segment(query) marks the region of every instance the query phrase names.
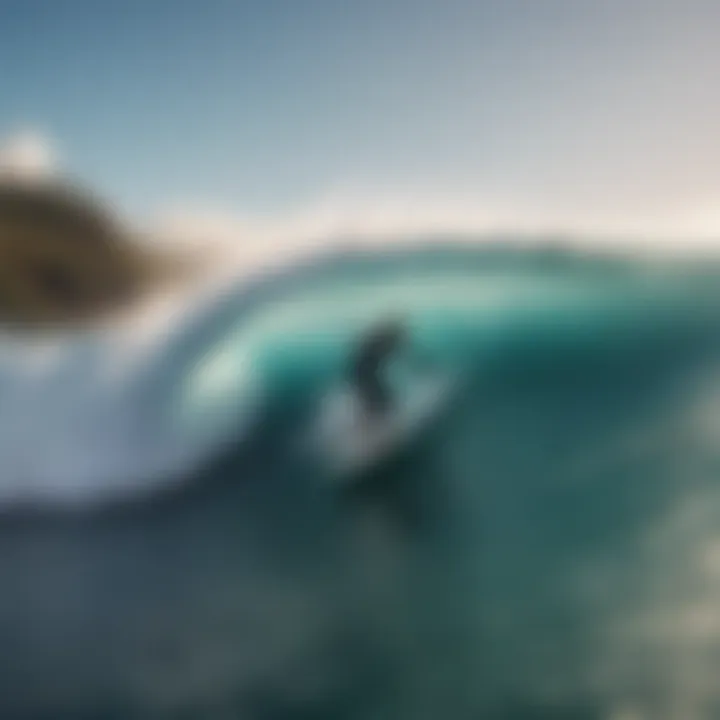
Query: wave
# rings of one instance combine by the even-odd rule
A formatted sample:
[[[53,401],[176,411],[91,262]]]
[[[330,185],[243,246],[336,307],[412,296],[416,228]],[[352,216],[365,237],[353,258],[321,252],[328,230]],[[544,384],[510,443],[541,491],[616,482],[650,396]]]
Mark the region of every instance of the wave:
[[[321,386],[340,370],[349,346],[368,323],[390,311],[406,313],[416,340],[446,362],[470,346],[486,358],[509,345],[537,342],[544,336],[579,338],[607,329],[635,333],[646,323],[683,314],[687,327],[697,327],[712,309],[710,283],[680,271],[669,273],[617,258],[581,256],[557,250],[530,251],[506,246],[456,247],[440,242],[420,249],[380,253],[339,253],[252,280],[242,279],[172,298],[153,316],[149,308],[120,327],[69,335],[31,344],[8,337],[0,350],[0,454],[3,458],[0,503],[7,507],[19,505],[90,505],[157,492],[199,475],[212,459],[247,439],[268,411],[269,403],[291,385]]]
[[[720,298],[715,267],[694,270],[564,253],[447,248],[333,258],[250,283],[237,281],[178,312],[172,302],[152,323],[68,338],[34,347],[6,341],[0,357],[0,446],[27,474],[3,478],[3,501],[8,508],[23,499],[53,507],[142,497],[152,489],[180,500],[170,508],[140,502],[142,511],[73,523],[2,524],[3,627],[12,653],[3,664],[2,708],[13,717],[110,715],[155,716],[176,711],[256,717],[298,716],[451,718],[714,717],[717,706],[717,602],[720,592],[717,473],[720,466]],[[357,333],[380,314],[405,311],[419,349],[443,365],[468,369],[460,398],[426,436],[394,461],[369,471],[362,486],[328,494],[319,466],[292,452],[325,389],[335,382]],[[39,467],[43,484],[25,485],[31,467]],[[202,492],[176,492],[183,480]]]

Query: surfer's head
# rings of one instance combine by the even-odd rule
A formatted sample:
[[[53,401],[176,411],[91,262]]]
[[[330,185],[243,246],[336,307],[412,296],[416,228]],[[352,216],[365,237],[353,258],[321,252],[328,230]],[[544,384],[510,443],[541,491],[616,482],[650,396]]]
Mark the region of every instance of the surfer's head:
[[[392,352],[404,345],[409,340],[409,333],[407,324],[403,318],[395,316],[384,320],[374,327],[371,333],[376,342],[384,348],[388,352]]]

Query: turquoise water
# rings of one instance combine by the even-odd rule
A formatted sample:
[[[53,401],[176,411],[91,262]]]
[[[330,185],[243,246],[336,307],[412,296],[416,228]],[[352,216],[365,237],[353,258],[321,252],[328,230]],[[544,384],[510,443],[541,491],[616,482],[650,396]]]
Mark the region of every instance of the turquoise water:
[[[720,489],[720,394],[718,390],[720,295],[715,289],[716,271],[554,253],[463,248],[340,259],[224,295],[190,324],[179,325],[122,403],[135,409],[135,427],[146,443],[196,444],[203,451],[183,458],[186,485],[161,490],[155,498],[78,514],[5,515],[0,526],[0,715],[4,718],[337,718],[370,719],[709,718],[720,717]],[[354,487],[329,489],[320,461],[299,451],[297,438],[313,424],[317,403],[340,376],[353,342],[368,322],[397,311],[407,315],[417,350],[440,366],[464,371],[462,392],[423,439],[370,472]]]

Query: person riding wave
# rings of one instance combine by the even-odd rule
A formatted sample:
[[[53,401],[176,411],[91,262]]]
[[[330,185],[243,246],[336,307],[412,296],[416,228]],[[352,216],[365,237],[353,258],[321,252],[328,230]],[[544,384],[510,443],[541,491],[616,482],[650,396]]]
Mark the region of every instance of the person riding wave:
[[[365,411],[369,416],[378,417],[390,412],[393,405],[393,394],[383,374],[389,362],[409,341],[409,334],[406,323],[396,317],[384,321],[373,327],[363,336],[351,359],[349,371],[350,381],[357,393]]]

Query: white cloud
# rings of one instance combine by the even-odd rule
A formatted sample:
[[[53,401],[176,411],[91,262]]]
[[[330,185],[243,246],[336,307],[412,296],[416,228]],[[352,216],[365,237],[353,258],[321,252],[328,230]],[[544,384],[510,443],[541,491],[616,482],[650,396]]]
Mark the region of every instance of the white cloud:
[[[0,142],[0,177],[7,177],[20,181],[32,181],[45,178],[53,173],[56,163],[55,153],[49,140],[43,135],[33,130],[26,129],[15,133]]]

